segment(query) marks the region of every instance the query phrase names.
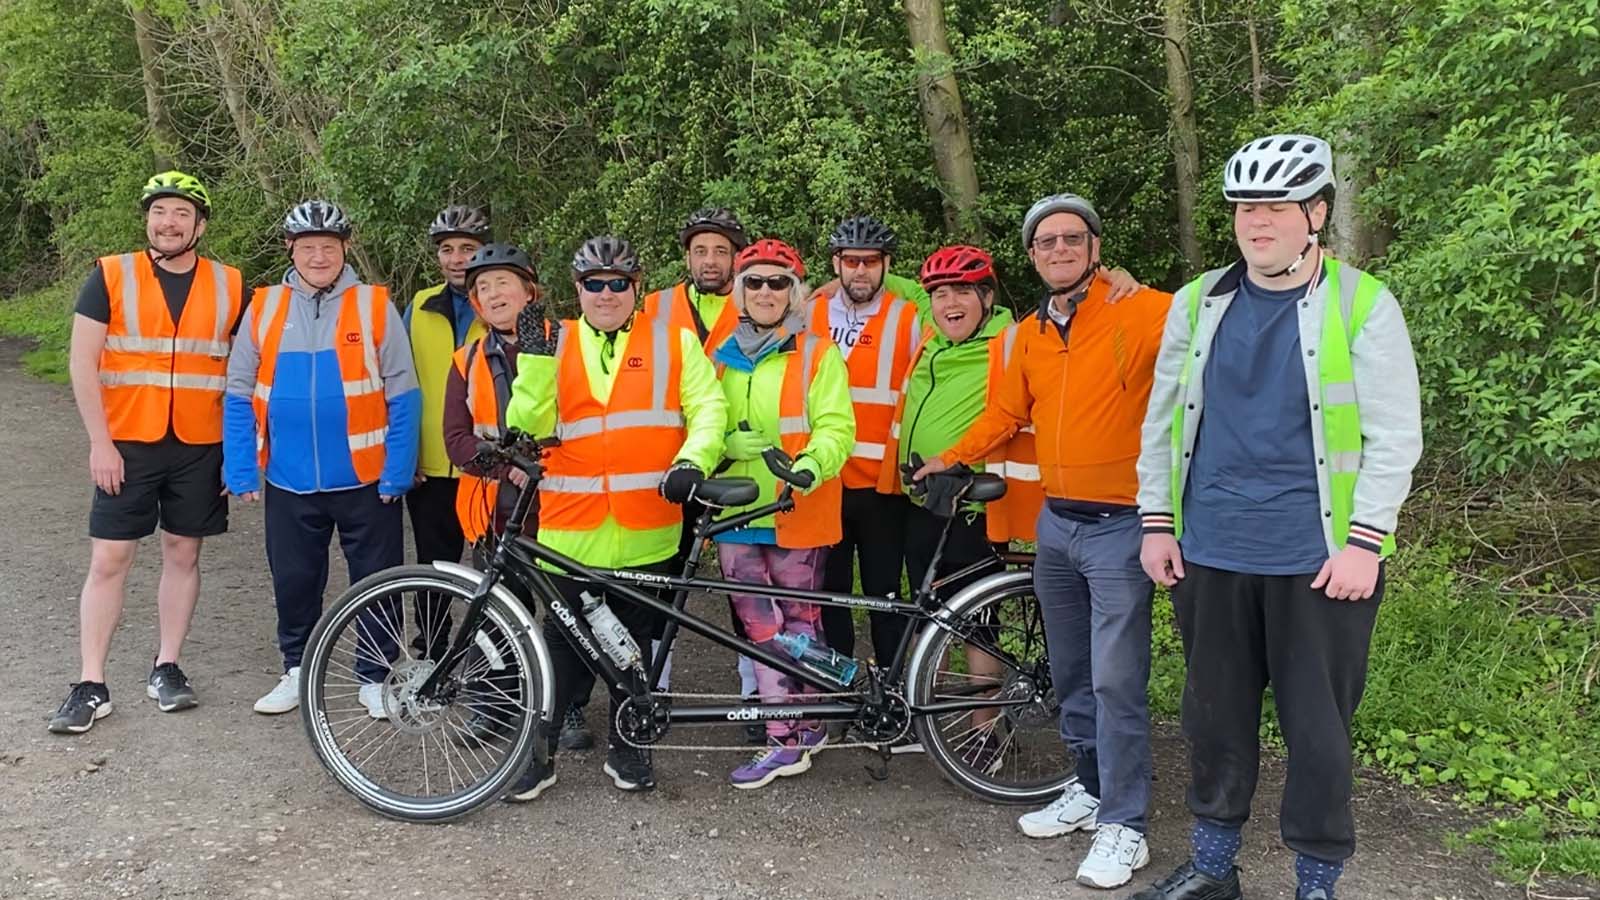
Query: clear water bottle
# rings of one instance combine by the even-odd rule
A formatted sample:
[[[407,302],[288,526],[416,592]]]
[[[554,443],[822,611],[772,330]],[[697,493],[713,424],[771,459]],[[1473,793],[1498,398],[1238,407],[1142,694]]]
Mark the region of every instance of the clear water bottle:
[[[804,665],[827,676],[847,685],[853,682],[859,666],[858,662],[827,647],[816,644],[806,635],[780,633],[773,639],[793,657]]]
[[[580,594],[583,604],[580,610],[590,625],[602,649],[620,669],[637,668],[642,658],[639,648],[626,628],[600,597],[586,591]]]

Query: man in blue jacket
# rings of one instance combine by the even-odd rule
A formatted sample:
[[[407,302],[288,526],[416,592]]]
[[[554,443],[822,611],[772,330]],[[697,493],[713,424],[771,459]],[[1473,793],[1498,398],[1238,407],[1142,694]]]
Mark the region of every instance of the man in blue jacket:
[[[345,260],[352,228],[342,209],[314,199],[292,209],[283,226],[292,264],[282,284],[257,290],[230,355],[224,410],[224,479],[229,492],[250,503],[266,496],[266,548],[278,613],[278,641],[286,670],[279,683],[253,706],[258,713],[277,714],[297,708],[302,650],[320,615],[328,574],[328,546],[336,528],[352,582],[403,562],[403,525],[399,500],[412,485],[417,462],[421,398],[406,330],[384,287],[363,284]],[[362,671],[361,699],[372,718],[385,718],[380,671]],[[376,649],[392,660],[399,648],[389,643]]]

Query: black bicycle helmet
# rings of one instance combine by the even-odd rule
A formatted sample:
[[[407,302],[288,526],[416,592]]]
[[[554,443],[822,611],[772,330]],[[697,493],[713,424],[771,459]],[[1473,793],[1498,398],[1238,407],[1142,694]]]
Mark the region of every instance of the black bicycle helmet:
[[[615,272],[635,277],[642,272],[637,255],[627,240],[613,235],[600,235],[586,240],[575,254],[572,261],[572,272],[578,279],[595,272]]]
[[[891,256],[897,247],[897,240],[893,231],[883,221],[871,216],[861,215],[848,218],[841,222],[828,239],[829,253],[836,253],[842,250],[875,250]]]
[[[528,254],[513,245],[502,243],[490,243],[477,250],[465,266],[465,279],[469,290],[478,275],[494,269],[506,269],[517,273],[531,282],[537,282],[538,276],[535,268]]]
[[[450,237],[463,236],[486,242],[491,236],[490,220],[486,211],[479,207],[460,205],[450,205],[443,209],[432,222],[428,231],[430,239],[438,243]]]
[[[317,234],[325,234],[347,239],[352,235],[352,224],[340,207],[328,201],[314,199],[303,202],[290,210],[283,223],[284,235],[290,239]]]
[[[735,254],[749,245],[749,239],[740,221],[729,209],[718,207],[701,208],[691,215],[678,233],[679,243],[686,251],[692,238],[697,234],[708,232],[719,234],[731,241]]]

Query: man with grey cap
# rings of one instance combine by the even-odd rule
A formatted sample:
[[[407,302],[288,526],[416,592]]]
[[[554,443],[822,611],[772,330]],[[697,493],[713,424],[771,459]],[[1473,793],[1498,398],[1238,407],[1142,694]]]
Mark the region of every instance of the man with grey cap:
[[[1082,830],[1096,833],[1091,847],[1077,873],[1079,883],[1109,889],[1125,884],[1150,859],[1144,836],[1151,777],[1147,684],[1149,673],[1153,584],[1140,567],[1141,526],[1136,504],[1140,433],[1171,295],[1145,288],[1112,303],[1112,285],[1100,263],[1102,223],[1091,203],[1075,194],[1058,194],[1040,200],[1026,213],[1022,239],[1045,287],[1038,309],[1018,323],[1012,361],[996,398],[956,445],[928,463],[916,477],[959,463],[977,463],[1023,428],[1033,427],[1046,503],[1038,516],[1035,588],[1044,617],[1054,688],[1061,703],[1061,734],[1078,761],[1078,777],[1054,803],[1019,818],[1019,828],[1030,837],[1047,838]]]

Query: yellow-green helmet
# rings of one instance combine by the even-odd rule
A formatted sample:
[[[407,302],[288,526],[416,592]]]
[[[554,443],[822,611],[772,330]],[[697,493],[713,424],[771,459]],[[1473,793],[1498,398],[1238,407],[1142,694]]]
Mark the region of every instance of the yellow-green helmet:
[[[210,217],[211,203],[207,190],[199,180],[192,176],[175,170],[155,174],[144,185],[141,198],[142,207],[147,210],[157,198],[170,196],[185,199],[196,205],[200,215]]]

